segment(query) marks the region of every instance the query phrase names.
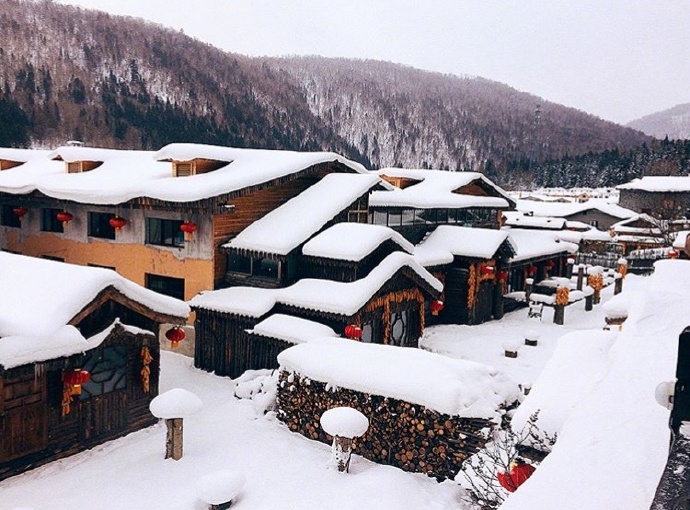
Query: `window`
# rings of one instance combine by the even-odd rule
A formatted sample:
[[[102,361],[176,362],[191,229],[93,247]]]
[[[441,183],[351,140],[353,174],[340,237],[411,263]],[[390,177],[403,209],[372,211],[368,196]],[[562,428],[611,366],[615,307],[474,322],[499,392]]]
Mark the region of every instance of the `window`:
[[[184,247],[184,233],[179,229],[183,222],[180,220],[171,220],[155,218],[146,218],[146,243],[156,245],[178,247]]]
[[[408,341],[410,320],[409,319],[410,311],[406,309],[391,314],[390,319],[391,326],[390,327],[391,332],[390,343],[391,345],[400,346],[410,346]]]
[[[245,256],[233,253],[228,255],[228,271],[241,273],[246,274],[251,274],[252,270],[252,261],[250,257]]]
[[[597,228],[598,228],[599,224],[598,220],[590,220],[589,224],[594,227]]]
[[[253,275],[273,279],[279,279],[281,275],[281,263],[277,260],[266,258],[254,259],[253,264]]]
[[[14,213],[16,206],[4,204],[0,211],[0,224],[3,226],[19,228],[21,227],[21,222],[19,216]]]
[[[146,273],[145,278],[145,287],[159,293],[183,300],[185,295],[185,283],[184,279]]]
[[[81,400],[108,393],[126,388],[126,380],[127,350],[126,346],[112,346],[114,347],[96,348],[88,353],[82,368],[90,372],[91,376],[90,380],[82,385]]]
[[[348,222],[366,223],[368,219],[368,202],[366,197],[362,197],[355,203],[351,207],[348,211]]]
[[[382,225],[386,226],[388,224],[387,221],[387,212],[385,211],[374,210],[372,216],[372,223],[376,225]]]
[[[88,234],[89,236],[107,239],[115,239],[115,229],[109,224],[109,220],[114,216],[109,213],[88,212]]]
[[[382,322],[380,318],[375,318],[370,321],[364,322],[362,326],[362,336],[360,341],[367,343],[382,343],[383,340],[382,335]]]
[[[41,211],[41,230],[46,232],[50,232],[63,233],[64,231],[63,224],[57,219],[57,215],[62,209],[44,208]]]

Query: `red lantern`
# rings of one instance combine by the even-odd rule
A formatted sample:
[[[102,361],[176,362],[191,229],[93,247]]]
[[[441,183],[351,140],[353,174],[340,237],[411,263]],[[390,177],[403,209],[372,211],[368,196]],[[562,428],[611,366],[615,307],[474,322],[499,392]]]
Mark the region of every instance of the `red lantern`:
[[[70,213],[65,211],[61,211],[56,214],[56,216],[57,220],[61,222],[62,222],[64,228],[66,226],[68,222],[73,220],[73,215]]]
[[[184,232],[185,240],[189,241],[193,238],[193,233],[197,230],[197,226],[194,222],[188,221],[184,221],[180,226],[180,230]]]
[[[498,277],[499,281],[504,282],[506,282],[508,278],[508,271],[506,270],[502,270],[498,273]]]
[[[491,266],[482,266],[480,271],[483,276],[486,276],[493,275],[495,271],[495,267]]]
[[[67,385],[71,387],[71,394],[77,395],[81,394],[81,385],[89,381],[91,376],[90,372],[86,370],[78,369],[74,369],[63,373],[63,382]]]
[[[444,306],[444,305],[443,301],[439,300],[434,300],[430,302],[430,307],[432,314],[432,315],[436,316],[440,313],[439,312],[443,310]]]
[[[679,252],[674,249],[673,249],[668,252],[668,255],[670,259],[674,259],[678,258]]]
[[[115,216],[109,219],[109,225],[115,229],[117,233],[118,232],[127,224],[127,220],[119,216]]]
[[[538,267],[532,264],[531,264],[526,267],[527,273],[529,276],[533,276],[536,275]]]
[[[548,269],[553,269],[555,266],[555,262],[551,260],[547,262],[545,264]]]
[[[20,220],[28,213],[28,209],[24,207],[17,207],[13,209],[13,214],[17,216]]]
[[[498,472],[497,478],[502,487],[503,487],[510,492],[515,492],[519,486],[523,484],[533,473],[535,470],[534,466],[528,464],[521,460],[517,460],[511,464],[511,468],[510,473]]]
[[[347,338],[354,339],[360,339],[362,336],[362,328],[357,325],[351,324],[346,326],[344,331]]]
[[[184,330],[178,326],[174,326],[165,333],[166,338],[171,342],[171,349],[177,349],[179,343],[185,339],[186,335]]]

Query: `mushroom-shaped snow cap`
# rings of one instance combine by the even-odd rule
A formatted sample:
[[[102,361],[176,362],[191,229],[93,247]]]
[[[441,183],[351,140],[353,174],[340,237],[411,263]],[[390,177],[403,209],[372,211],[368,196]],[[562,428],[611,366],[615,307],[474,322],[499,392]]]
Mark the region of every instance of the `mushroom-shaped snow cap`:
[[[337,407],[325,411],[321,417],[320,422],[321,426],[325,432],[332,436],[336,436],[348,438],[360,437],[365,434],[369,426],[369,421],[366,416],[357,410],[349,407]]]
[[[152,400],[149,406],[151,412],[155,417],[165,419],[184,418],[200,410],[203,404],[201,400],[194,394],[187,390],[179,388],[175,388],[159,395]]]
[[[245,478],[242,474],[231,471],[217,471],[206,475],[199,479],[196,486],[198,498],[207,504],[212,505],[220,505],[232,501],[240,492],[245,482]]]

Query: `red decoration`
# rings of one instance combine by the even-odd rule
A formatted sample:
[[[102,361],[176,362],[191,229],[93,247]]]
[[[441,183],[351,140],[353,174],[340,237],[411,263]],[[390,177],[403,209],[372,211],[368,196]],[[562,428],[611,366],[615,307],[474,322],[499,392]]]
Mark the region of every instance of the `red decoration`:
[[[62,211],[57,213],[56,217],[58,221],[62,222],[64,228],[68,222],[73,220],[74,216],[70,213],[65,211]]]
[[[127,220],[119,216],[115,216],[109,219],[109,225],[115,229],[118,233],[127,223]]]
[[[71,387],[70,394],[77,395],[81,394],[81,385],[89,381],[91,376],[90,372],[86,370],[78,369],[66,371],[63,374],[63,382],[67,385]]]
[[[532,474],[535,470],[535,467],[520,460],[511,463],[511,468],[510,473],[501,472],[497,473],[497,478],[501,486],[510,492],[515,492],[519,486],[523,484]]]
[[[491,266],[482,266],[481,269],[481,274],[485,276],[492,275],[493,275],[495,271],[495,267]]]
[[[533,276],[536,275],[538,269],[536,265],[531,264],[526,267],[527,273],[529,276]]]
[[[174,326],[165,333],[166,338],[171,342],[171,349],[177,349],[179,343],[185,339],[186,335],[184,330],[178,326]]]
[[[180,230],[184,232],[185,238],[188,241],[192,239],[193,235],[193,233],[197,230],[197,226],[194,222],[188,221],[184,221],[180,226]]]
[[[430,307],[432,314],[432,315],[436,316],[440,313],[439,312],[443,310],[444,306],[444,305],[443,301],[438,300],[434,300],[430,302]]]
[[[551,261],[546,262],[546,264],[545,264],[548,269],[551,269],[555,267],[555,265],[556,265],[554,261],[550,260]]]
[[[357,325],[351,324],[346,326],[344,331],[347,338],[354,339],[360,339],[362,336],[362,328]]]
[[[674,259],[678,258],[679,252],[674,249],[673,249],[668,252],[668,255],[670,259]]]
[[[508,271],[506,270],[501,270],[498,274],[498,280],[502,282],[503,282],[507,281],[508,277]]]
[[[13,209],[13,214],[15,214],[20,220],[28,213],[28,209],[24,207],[17,207]]]

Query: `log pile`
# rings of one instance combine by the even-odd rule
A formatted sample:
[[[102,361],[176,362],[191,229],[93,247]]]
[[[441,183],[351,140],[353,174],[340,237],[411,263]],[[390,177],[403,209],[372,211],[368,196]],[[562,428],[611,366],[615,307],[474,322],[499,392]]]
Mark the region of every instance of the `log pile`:
[[[397,467],[407,471],[424,473],[440,480],[448,478],[453,479],[460,469],[463,461],[483,447],[487,440],[489,431],[495,424],[489,420],[478,418],[466,418],[440,413],[424,406],[378,395],[372,395],[344,388],[336,388],[324,383],[311,380],[299,374],[281,371],[277,391],[278,418],[286,424],[291,431],[297,432],[308,438],[331,444],[332,438],[321,429],[319,422],[322,413],[334,407],[345,406],[357,409],[369,419],[370,425],[366,435],[354,440],[353,451],[372,461]]]

